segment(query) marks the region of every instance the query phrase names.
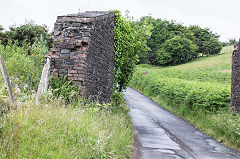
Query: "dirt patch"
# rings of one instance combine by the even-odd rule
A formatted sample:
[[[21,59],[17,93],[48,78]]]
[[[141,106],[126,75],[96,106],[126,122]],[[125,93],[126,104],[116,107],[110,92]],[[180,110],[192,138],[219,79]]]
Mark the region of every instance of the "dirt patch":
[[[135,129],[134,136],[134,147],[133,147],[131,159],[140,159],[141,157],[141,145],[138,139],[138,133]]]

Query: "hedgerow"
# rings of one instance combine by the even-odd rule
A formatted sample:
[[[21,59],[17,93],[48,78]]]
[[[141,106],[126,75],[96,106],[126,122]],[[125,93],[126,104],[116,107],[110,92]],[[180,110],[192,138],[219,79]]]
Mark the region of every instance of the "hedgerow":
[[[215,56],[199,59],[193,62],[171,67],[158,67],[144,64],[137,67],[137,71],[134,76],[131,86],[151,98],[157,103],[167,110],[173,113],[187,121],[204,133],[210,136],[221,143],[240,152],[240,127],[240,116],[230,109],[229,103],[230,105],[231,69],[231,58],[233,47],[222,49],[222,55]]]
[[[181,105],[185,105],[189,107],[199,108],[211,111],[220,109],[221,108],[228,107],[230,102],[230,87],[227,85],[207,82],[195,81],[189,81],[185,79],[172,78],[168,77],[161,76],[161,78],[156,78],[159,77],[156,73],[147,72],[149,73],[144,73],[144,69],[139,68],[136,73],[131,84],[132,86],[144,91],[149,95],[164,99],[167,102],[171,104]]]

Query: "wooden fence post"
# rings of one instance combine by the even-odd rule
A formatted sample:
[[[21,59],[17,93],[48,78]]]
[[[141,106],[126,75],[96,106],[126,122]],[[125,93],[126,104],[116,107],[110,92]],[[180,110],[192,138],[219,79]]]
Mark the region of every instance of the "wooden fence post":
[[[7,71],[5,67],[5,65],[2,57],[0,54],[0,66],[3,78],[4,78],[5,83],[7,87],[8,93],[10,97],[11,104],[12,104],[14,109],[17,109],[17,104],[13,91],[9,78]]]
[[[49,57],[48,56],[46,62],[42,71],[42,73],[40,81],[37,92],[36,97],[36,101],[35,99],[36,105],[38,105],[40,104],[40,99],[41,95],[47,91],[48,87],[49,78],[50,74],[51,62],[51,58]]]

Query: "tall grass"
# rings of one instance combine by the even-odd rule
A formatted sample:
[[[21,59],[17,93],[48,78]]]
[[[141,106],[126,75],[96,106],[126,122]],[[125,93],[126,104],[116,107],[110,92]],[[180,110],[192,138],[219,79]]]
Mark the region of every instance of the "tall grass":
[[[21,48],[15,44],[10,43],[6,46],[0,45],[0,53],[4,58],[7,69],[9,73],[18,104],[18,110],[11,110],[7,96],[7,91],[0,77],[0,158],[67,158],[120,158],[118,159],[130,158],[133,144],[133,131],[124,99],[122,94],[115,93],[113,96],[113,102],[109,104],[94,103],[82,98],[79,94],[79,89],[68,82],[55,81],[56,87],[49,90],[42,98],[42,105],[37,107],[34,104],[35,95],[42,69],[42,65],[40,65],[44,60],[44,55],[47,50],[45,43],[40,39],[31,46],[25,43]],[[28,80],[30,77],[31,81]]]
[[[31,101],[20,106],[19,110],[9,112],[7,116],[2,123],[0,130],[0,158],[70,158],[130,158],[131,150],[133,143],[133,133],[131,124],[127,114],[119,113],[113,113],[110,111],[99,111],[99,109],[91,108],[80,109],[78,106],[66,108],[60,99],[43,104],[39,107],[34,106]]]
[[[32,45],[25,43],[21,44],[23,45],[19,47],[17,42],[14,43],[10,41],[9,42],[5,47],[0,41],[0,54],[1,54],[3,58],[9,75],[10,75],[10,79],[14,89],[17,88],[17,92],[25,93],[25,94],[37,89],[39,83],[44,61],[44,55],[47,53],[48,49],[45,45],[44,39],[40,38]],[[0,84],[3,81],[1,75],[0,76]]]

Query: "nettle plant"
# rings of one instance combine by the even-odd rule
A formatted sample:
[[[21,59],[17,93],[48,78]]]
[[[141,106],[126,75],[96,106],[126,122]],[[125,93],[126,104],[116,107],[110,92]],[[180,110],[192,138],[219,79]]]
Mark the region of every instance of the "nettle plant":
[[[57,77],[53,77],[50,79],[50,83],[49,83],[51,91],[52,91],[52,95],[57,98],[63,98],[65,102],[69,103],[69,102],[77,100],[77,99],[79,96],[79,87],[77,85],[73,84],[72,85],[72,81],[67,81],[67,76],[58,76],[60,77],[55,76]]]

